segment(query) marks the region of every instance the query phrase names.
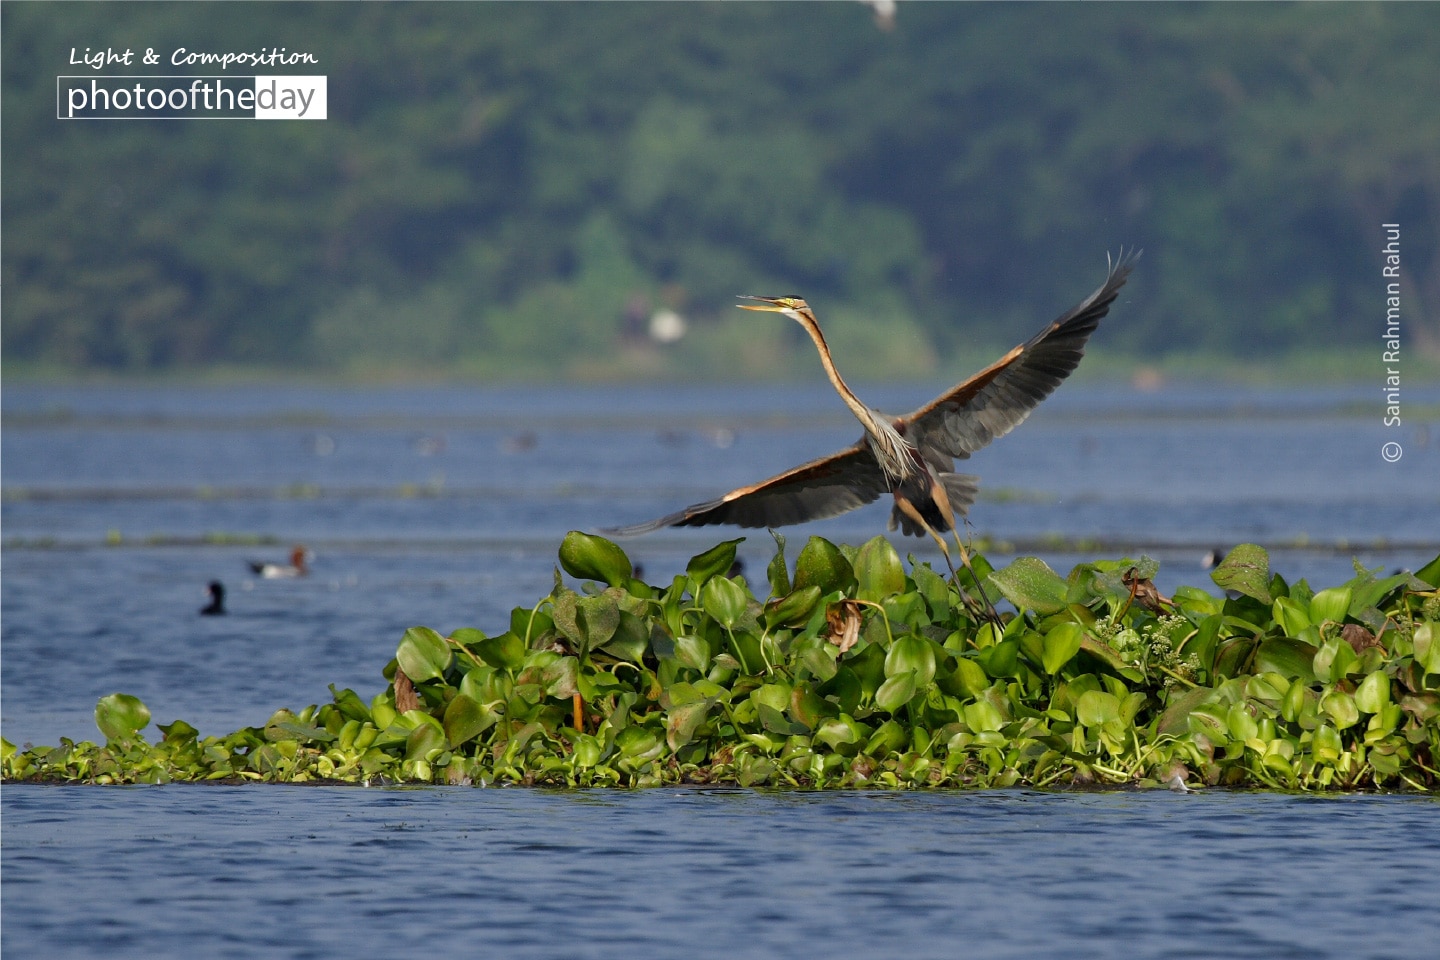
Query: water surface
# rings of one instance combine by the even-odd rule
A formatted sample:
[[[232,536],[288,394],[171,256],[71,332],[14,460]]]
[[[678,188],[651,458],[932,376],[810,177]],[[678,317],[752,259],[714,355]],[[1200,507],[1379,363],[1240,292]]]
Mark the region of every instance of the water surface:
[[[798,958],[1109,957],[1408,958],[1428,955],[1434,946],[1440,806],[1432,799],[1376,797],[1310,798],[1222,793],[781,793],[660,789],[640,792],[270,787],[55,788],[5,787],[5,953],[17,957],[43,943],[45,956],[381,957],[418,952],[428,956]]]
[[[7,956],[294,957],[429,955],[532,957],[1037,957],[1413,957],[1430,953],[1435,934],[1437,807],[1428,798],[1310,798],[1240,794],[823,794],[672,790],[646,792],[250,787],[83,788],[6,785],[3,790],[3,948]],[[4,388],[0,733],[17,744],[96,738],[94,701],[117,690],[142,697],[160,723],[183,717],[210,735],[261,722],[275,709],[328,701],[330,682],[370,697],[385,687],[380,672],[407,626],[504,628],[511,606],[531,605],[553,587],[556,548],[565,531],[622,524],[669,512],[845,446],[859,435],[824,384],[775,388],[412,389],[29,387]],[[964,465],[984,478],[973,527],[1066,571],[1079,560],[1148,553],[1160,560],[1159,588],[1210,584],[1202,554],[1246,540],[1270,545],[1276,570],[1326,586],[1349,578],[1355,558],[1372,568],[1418,567],[1440,550],[1440,425],[1386,431],[1364,390],[1275,391],[1189,388],[1150,393],[1067,385],[1019,430]],[[668,531],[625,544],[651,582],[666,583],[693,554],[738,531]],[[857,544],[883,530],[889,506],[789,530],[791,560],[811,533]],[[254,579],[245,561],[283,558],[297,541],[315,551],[312,576],[287,582]],[[759,589],[774,542],[752,530],[739,552]],[[871,401],[897,411],[919,405],[929,389],[867,388]],[[229,586],[227,617],[199,617],[209,579]],[[1379,458],[1380,443],[1399,437],[1406,453],[1396,465]],[[939,566],[934,546],[895,541]],[[1406,393],[1435,410],[1440,390]],[[1097,548],[1055,546],[1080,537],[1102,541]]]

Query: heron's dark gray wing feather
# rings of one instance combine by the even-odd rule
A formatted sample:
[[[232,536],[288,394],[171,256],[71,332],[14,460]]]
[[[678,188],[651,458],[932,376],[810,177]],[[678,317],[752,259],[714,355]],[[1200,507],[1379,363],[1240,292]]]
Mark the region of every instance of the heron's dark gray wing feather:
[[[901,420],[905,435],[922,451],[937,451],[952,457],[964,458],[1014,429],[1075,369],[1083,355],[1085,345],[1125,283],[1139,253],[1121,254],[1101,287],[1025,343],[1016,347],[995,363]]]
[[[957,516],[965,517],[978,496],[979,477],[974,475],[949,473],[938,473],[937,478],[944,487],[952,509]]]
[[[936,478],[944,487],[953,512],[958,517],[965,517],[978,494],[979,476],[937,471]],[[893,509],[888,525],[889,530],[901,529],[906,536],[924,537],[928,532],[897,505]],[[945,528],[936,530],[942,533],[949,529],[947,521]]]
[[[863,440],[846,450],[805,464],[757,484],[737,489],[715,500],[694,505],[659,519],[630,526],[600,531],[610,536],[625,537],[640,535],[665,527],[728,524],[744,527],[779,527],[839,515],[874,501],[887,491],[886,481],[868,445]]]

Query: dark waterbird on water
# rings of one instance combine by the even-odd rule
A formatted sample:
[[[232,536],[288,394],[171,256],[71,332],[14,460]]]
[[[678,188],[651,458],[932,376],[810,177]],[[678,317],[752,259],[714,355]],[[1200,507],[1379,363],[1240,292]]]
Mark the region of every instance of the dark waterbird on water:
[[[219,581],[211,580],[208,585],[209,603],[199,611],[201,615],[223,615],[227,612],[224,605],[225,591],[223,584]]]
[[[996,362],[910,414],[895,419],[862,403],[839,374],[812,308],[799,297],[742,297],[758,303],[738,305],[743,309],[781,313],[800,323],[814,342],[830,382],[866,432],[853,446],[768,479],[649,522],[603,531],[616,536],[634,536],[669,527],[729,524],[745,527],[777,527],[839,515],[869,503],[888,492],[895,498],[889,525],[915,537],[928,533],[940,546],[948,562],[951,554],[942,533],[954,531],[962,562],[969,567],[968,556],[956,530],[956,515],[965,516],[977,493],[978,477],[953,472],[953,458],[965,459],[1020,424],[1078,365],[1088,339],[1119,293],[1140,254],[1121,252],[1100,288],[1023,344],[1016,346]]]

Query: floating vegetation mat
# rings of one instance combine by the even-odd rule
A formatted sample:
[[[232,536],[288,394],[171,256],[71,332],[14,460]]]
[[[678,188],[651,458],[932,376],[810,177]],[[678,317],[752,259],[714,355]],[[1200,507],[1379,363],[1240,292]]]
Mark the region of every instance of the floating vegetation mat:
[[[761,602],[734,568],[737,539],[692,558],[685,573],[663,588],[637,580],[625,552],[608,540],[573,532],[559,548],[560,565],[583,584],[578,593],[561,581],[533,608],[516,608],[503,631],[410,629],[383,672],[390,686],[368,702],[349,689],[333,689],[333,703],[277,712],[263,724],[208,738],[182,720],[160,727],[157,743],[143,736],[151,714],[138,698],[116,693],[98,702],[95,719],[105,740],[19,750],[3,741],[5,780],[97,783],[211,781],[523,784],[633,787],[683,783],[893,788],[1106,785],[1431,790],[1440,785],[1440,556],[1414,574],[1362,570],[1348,583],[1322,590],[1272,574],[1262,547],[1237,546],[1212,574],[1220,594],[1185,586],[1166,598],[1151,583],[1158,565],[1147,558],[1084,563],[1063,578],[1036,558],[1022,558],[997,571],[975,555],[974,571],[948,578],[911,558],[909,571],[889,542],[878,537],[856,549],[812,537],[790,568],[781,536],[767,572],[770,599]],[[993,617],[990,600],[1015,607]]]

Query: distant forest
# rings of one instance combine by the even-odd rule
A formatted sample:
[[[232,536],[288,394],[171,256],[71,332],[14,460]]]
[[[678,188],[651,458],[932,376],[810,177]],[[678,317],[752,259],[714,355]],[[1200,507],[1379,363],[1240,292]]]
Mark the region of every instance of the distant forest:
[[[1108,252],[1143,246],[1144,258],[1103,336],[1105,349],[1148,359],[1183,353],[1283,357],[1297,351],[1378,344],[1383,330],[1382,224],[1401,225],[1401,302],[1406,349],[1440,355],[1440,10],[1430,4],[899,4],[892,24],[861,3],[121,4],[3,4],[3,352],[8,367],[145,372],[238,365],[301,370],[431,370],[489,376],[774,375],[805,348],[794,325],[733,309],[735,294],[802,294],[817,308],[847,369],[878,376],[943,367],[961,354],[1026,335],[1099,284]],[[318,66],[228,72],[327,75],[327,121],[64,121],[56,119],[56,75],[86,73],[68,59],[84,47],[233,52],[280,46],[316,55]],[[206,72],[162,65],[106,72]]]

